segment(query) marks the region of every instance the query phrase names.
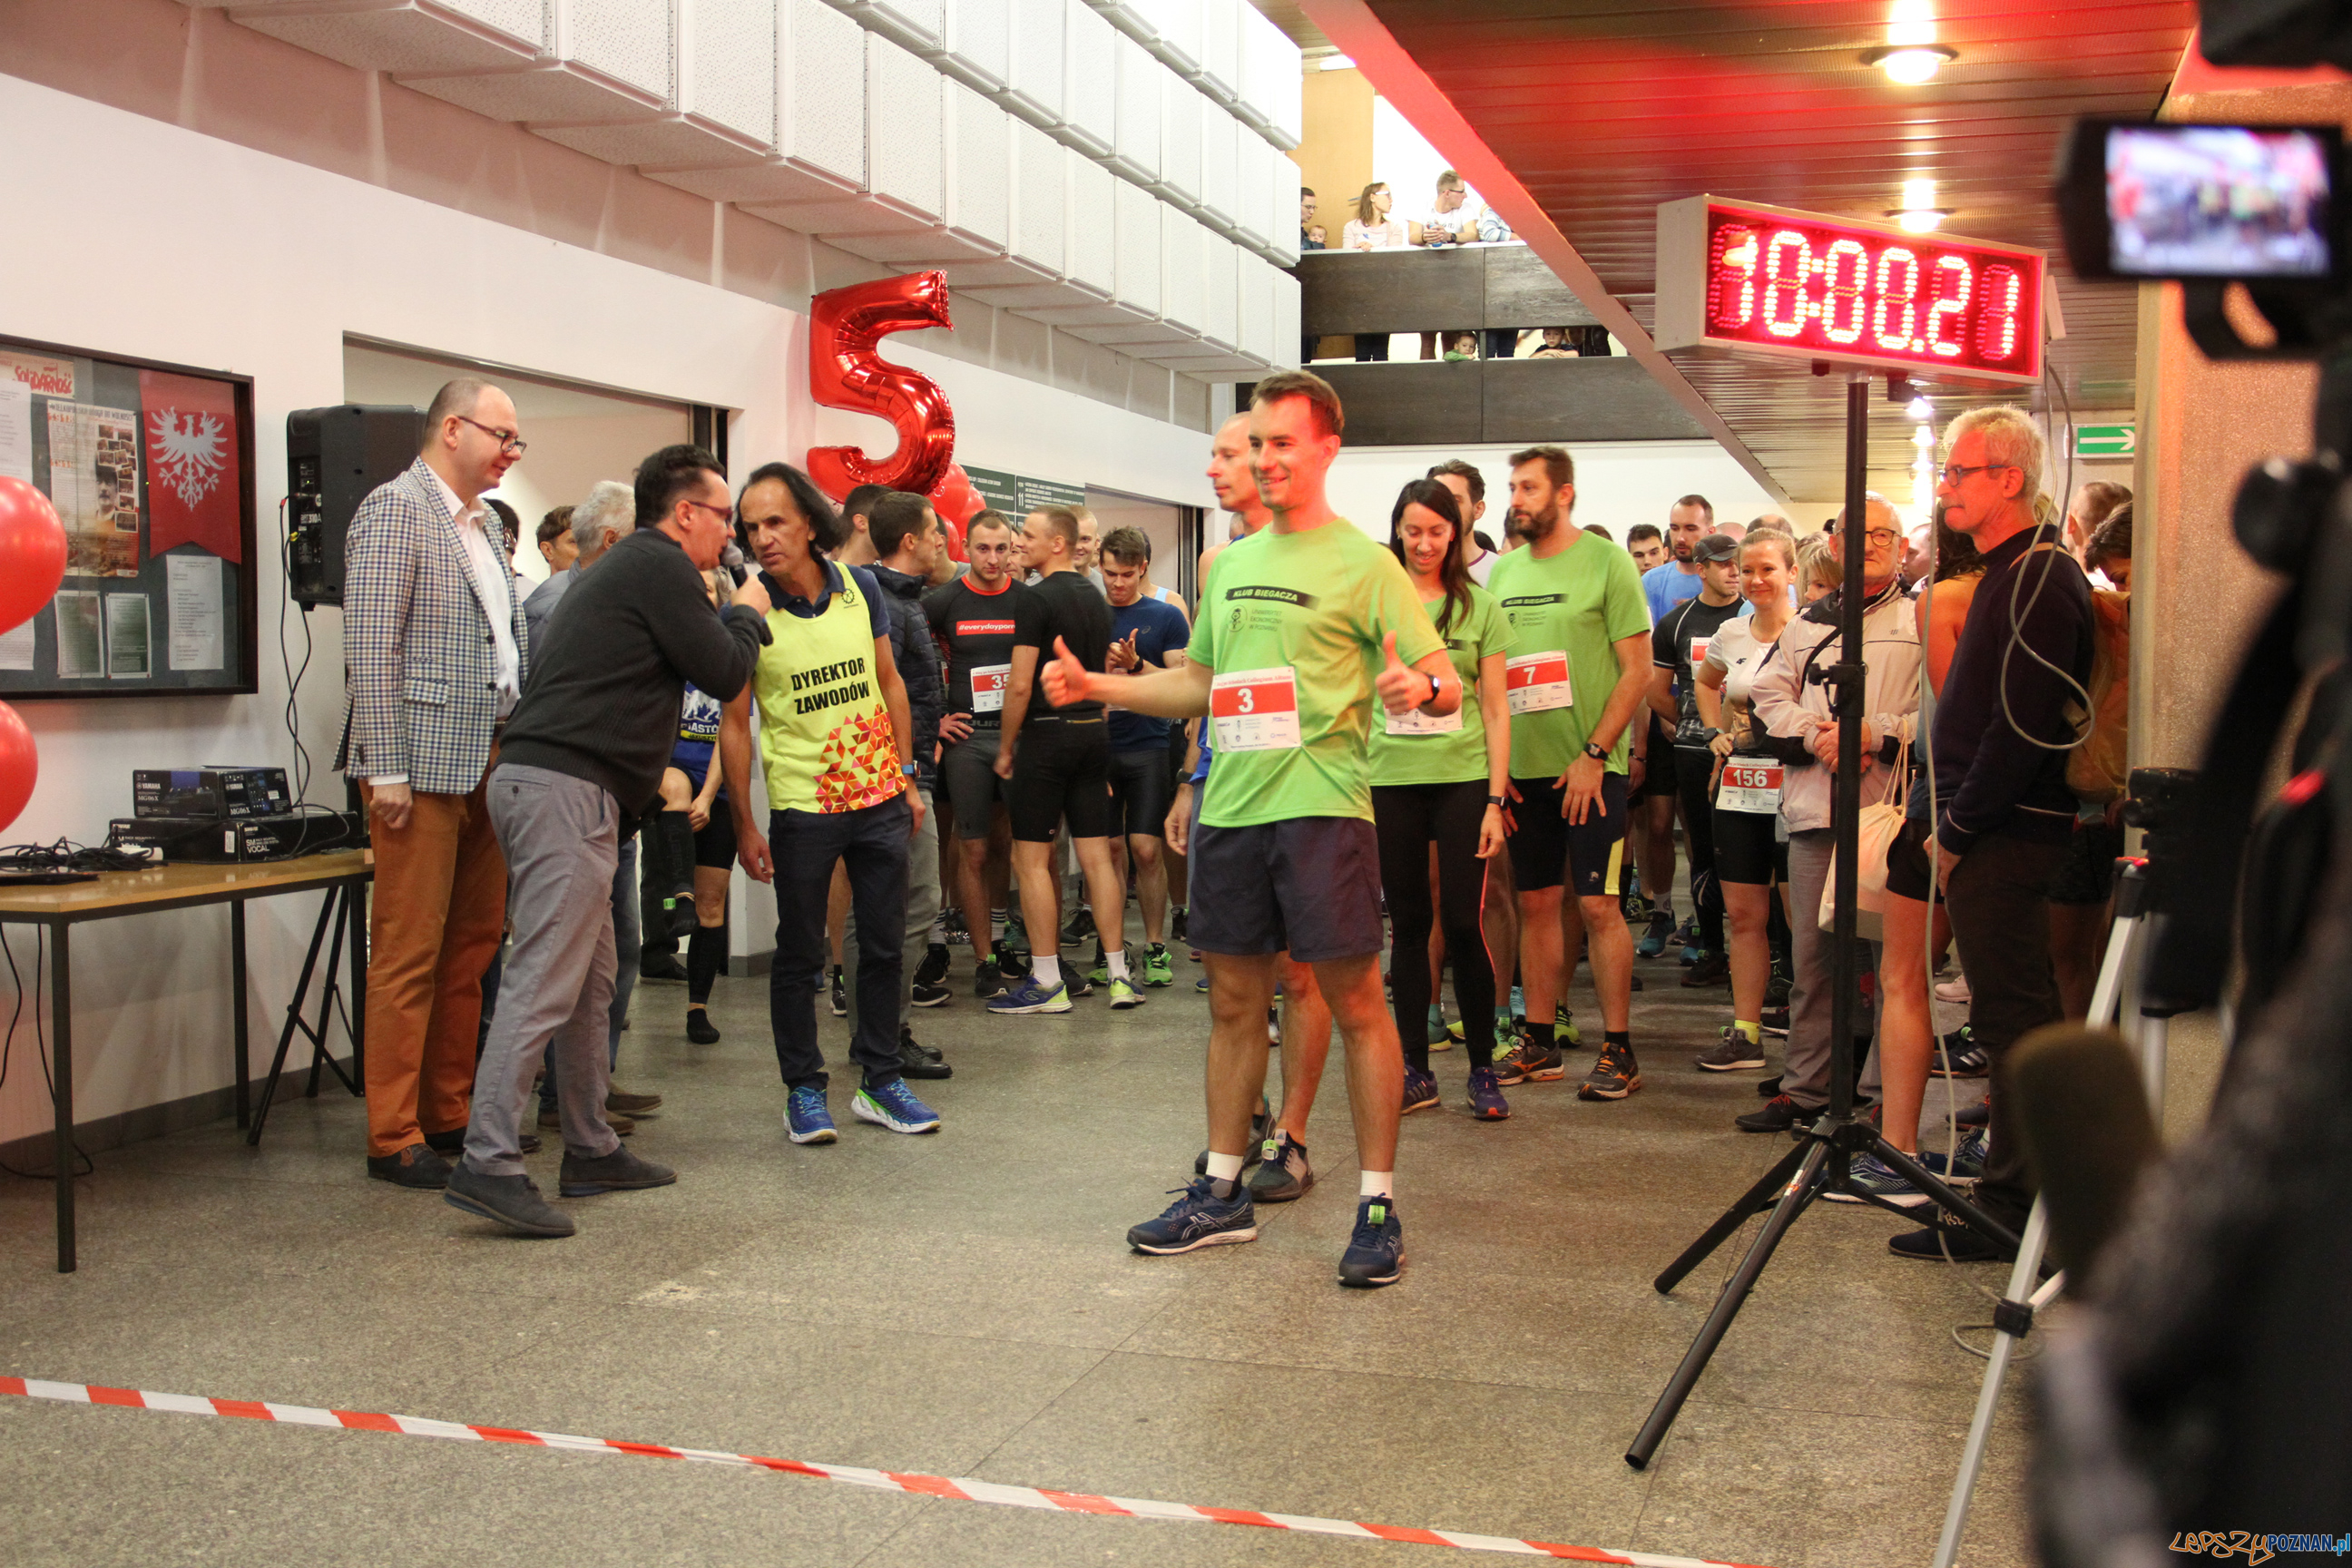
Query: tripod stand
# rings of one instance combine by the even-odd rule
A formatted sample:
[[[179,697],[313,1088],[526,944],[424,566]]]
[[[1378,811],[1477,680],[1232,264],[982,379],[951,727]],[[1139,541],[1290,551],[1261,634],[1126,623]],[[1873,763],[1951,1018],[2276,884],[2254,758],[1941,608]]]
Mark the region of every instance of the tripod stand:
[[[2152,1110],[2160,1118],[2164,1094],[2170,1014],[2142,999],[2143,981],[2154,942],[2150,878],[2145,859],[2123,861],[2116,889],[2116,915],[2086,1021],[2094,1026],[2109,1024],[2123,1027],[2137,1016],[2137,1039],[2126,1030],[2126,1041],[2137,1047],[2144,1085]],[[2014,1346],[2032,1330],[2034,1314],[2055,1296],[2065,1281],[2062,1272],[2035,1287],[2047,1239],[2046,1205],[2038,1196],[2029,1216],[2010,1280],[1993,1315],[1996,1334],[1932,1568],[1953,1568]]]
[[[1839,660],[1822,676],[1831,689],[1839,734],[1832,818],[1835,832],[1834,928],[1832,937],[1832,1057],[1828,1108],[1800,1142],[1653,1282],[1659,1292],[1668,1293],[1756,1214],[1771,1211],[1624,1457],[1634,1469],[1645,1468],[1790,1226],[1824,1190],[1840,1191],[1915,1220],[1914,1212],[1849,1184],[1850,1163],[1858,1152],[1873,1152],[1947,1212],[2005,1248],[2018,1246],[2018,1238],[1885,1138],[1855,1110],[1853,1042],[1853,1008],[1860,994],[1855,968],[1859,820],[1865,667],[1862,659],[1865,563],[1868,376],[1856,374],[1847,385],[1846,500],[1840,537],[1844,560],[1838,636]]]

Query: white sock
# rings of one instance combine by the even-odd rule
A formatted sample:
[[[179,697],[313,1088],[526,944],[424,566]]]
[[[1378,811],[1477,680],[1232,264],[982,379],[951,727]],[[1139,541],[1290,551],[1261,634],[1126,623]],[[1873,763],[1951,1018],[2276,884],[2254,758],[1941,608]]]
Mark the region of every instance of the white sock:
[[[1230,1182],[1238,1181],[1244,1163],[1244,1154],[1224,1154],[1212,1152],[1207,1154],[1206,1174],[1212,1179]]]
[[[1364,1171],[1360,1175],[1360,1197],[1392,1198],[1392,1172],[1379,1172]]]
[[[1113,981],[1122,981],[1129,978],[1128,958],[1125,948],[1121,946],[1106,950],[1108,973]]]
[[[1042,989],[1049,992],[1061,984],[1061,977],[1058,954],[1034,954],[1033,964],[1034,977]]]
[[[992,945],[1004,941],[1007,928],[1007,912],[1002,909],[992,910],[989,923],[989,933]]]

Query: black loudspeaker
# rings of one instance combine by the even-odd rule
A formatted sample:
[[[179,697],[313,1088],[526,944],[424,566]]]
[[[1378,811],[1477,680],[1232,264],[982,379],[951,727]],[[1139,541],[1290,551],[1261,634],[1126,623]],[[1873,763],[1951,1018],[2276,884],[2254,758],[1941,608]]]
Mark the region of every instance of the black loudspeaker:
[[[343,598],[346,533],[361,502],[370,491],[397,477],[415,459],[422,442],[425,412],[404,405],[345,405],[297,411],[287,416],[289,511],[288,574],[290,596],[307,609],[320,604],[341,605]]]

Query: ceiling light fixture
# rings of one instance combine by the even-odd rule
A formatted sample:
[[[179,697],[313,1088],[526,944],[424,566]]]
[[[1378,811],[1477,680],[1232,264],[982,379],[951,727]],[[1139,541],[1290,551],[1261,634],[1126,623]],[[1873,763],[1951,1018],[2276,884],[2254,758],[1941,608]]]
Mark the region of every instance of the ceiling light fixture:
[[[1888,27],[1887,45],[1864,53],[1864,64],[1882,69],[1895,84],[1908,86],[1919,86],[1934,79],[1945,63],[1958,59],[1958,51],[1937,42],[1937,22],[1928,0],[1896,0]]]
[[[1923,424],[1916,426],[1912,439],[1913,445],[1921,449],[1922,455],[1919,460],[1923,465],[1926,461],[1925,453],[1936,445],[1936,437],[1932,429],[1929,426]]]
[[[1930,420],[1933,415],[1932,405],[1925,395],[1913,397],[1906,408],[1906,415],[1915,420],[1924,422]]]
[[[1903,182],[1900,207],[1888,211],[1886,216],[1897,222],[1906,233],[1925,233],[1936,230],[1950,210],[1937,207],[1937,182],[1931,178],[1912,178]]]

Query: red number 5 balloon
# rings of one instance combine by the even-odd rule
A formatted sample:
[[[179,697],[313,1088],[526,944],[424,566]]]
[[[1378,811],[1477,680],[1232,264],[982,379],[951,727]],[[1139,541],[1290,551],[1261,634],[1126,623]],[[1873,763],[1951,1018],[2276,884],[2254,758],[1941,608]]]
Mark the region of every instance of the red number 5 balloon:
[[[882,359],[876,350],[879,339],[889,333],[929,327],[951,328],[945,275],[934,269],[825,291],[813,300],[810,374],[811,394],[820,405],[876,416],[889,421],[898,432],[898,447],[887,458],[877,461],[855,446],[811,448],[806,469],[821,489],[838,500],[860,484],[872,483],[927,495],[945,479],[953,458],[954,420],[945,393],[929,377]]]

